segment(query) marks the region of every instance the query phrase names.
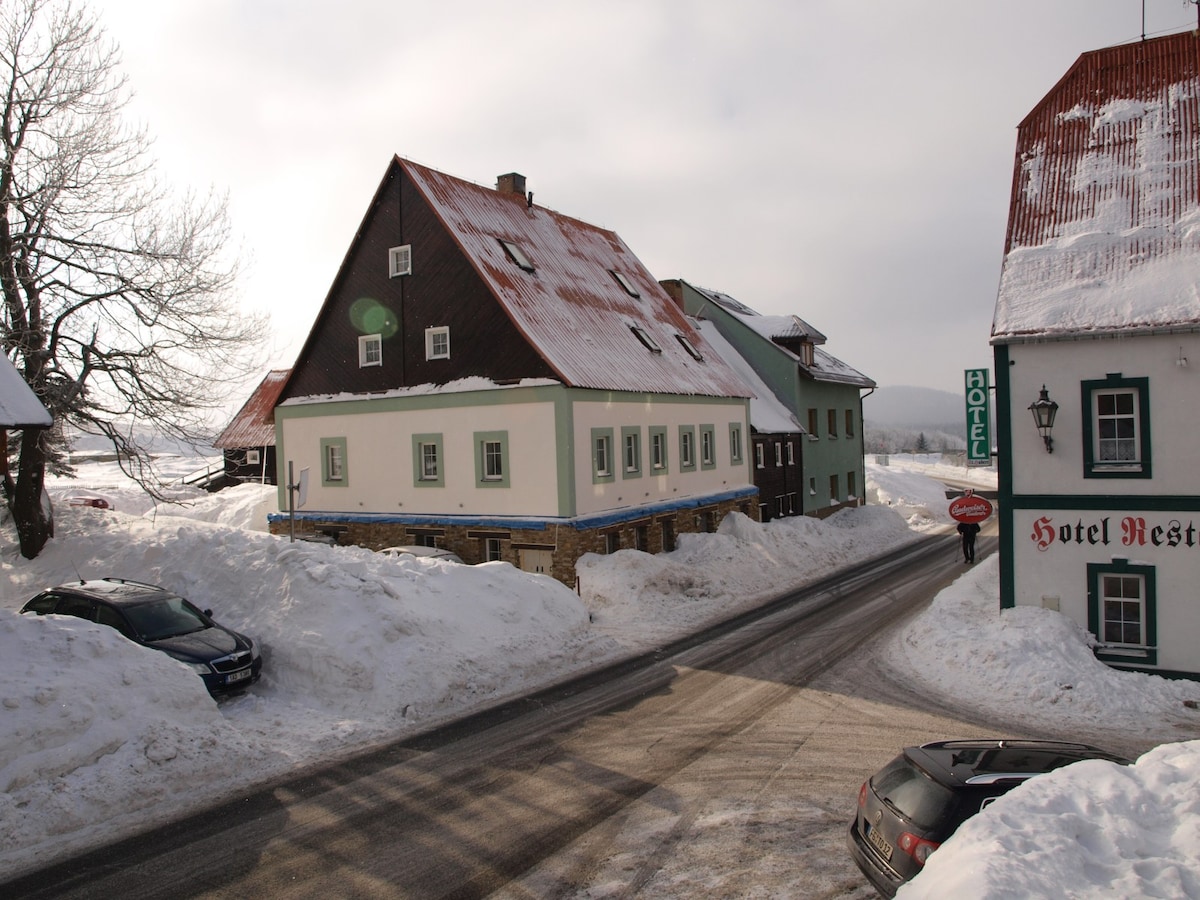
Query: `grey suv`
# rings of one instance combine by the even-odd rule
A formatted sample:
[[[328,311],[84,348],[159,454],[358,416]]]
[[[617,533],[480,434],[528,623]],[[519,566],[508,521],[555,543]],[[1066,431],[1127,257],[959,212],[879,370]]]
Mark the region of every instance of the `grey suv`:
[[[202,611],[186,600],[161,587],[123,579],[105,578],[67,584],[43,591],[25,604],[21,613],[69,615],[110,626],[134,642],[162,652],[188,665],[201,676],[210,693],[217,694],[241,689],[257,681],[261,675],[262,661],[259,649],[251,638],[219,625],[211,617],[211,610]]]
[[[849,829],[848,843],[853,860],[881,894],[892,898],[901,885],[918,874],[931,853],[954,833],[960,824],[1000,796],[1030,778],[1079,761],[1097,758],[1126,765],[1131,761],[1085,744],[1030,740],[963,740],[935,742],[908,748],[860,787],[857,813]]]

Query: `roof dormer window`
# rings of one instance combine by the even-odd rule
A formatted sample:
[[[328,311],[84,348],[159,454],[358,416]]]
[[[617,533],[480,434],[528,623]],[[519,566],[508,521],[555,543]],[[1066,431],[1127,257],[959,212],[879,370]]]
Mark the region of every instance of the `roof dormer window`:
[[[697,361],[703,361],[703,356],[687,337],[681,334],[677,334],[676,339],[689,355]]]
[[[511,260],[513,262],[525,271],[531,272],[535,272],[535,267],[523,251],[516,243],[498,238],[498,241]]]
[[[640,294],[626,276],[619,271],[610,269],[609,272],[626,293],[635,298],[640,298]]]
[[[657,343],[645,330],[640,327],[632,324],[629,328],[642,344],[649,350],[654,353],[661,353],[662,349]]]

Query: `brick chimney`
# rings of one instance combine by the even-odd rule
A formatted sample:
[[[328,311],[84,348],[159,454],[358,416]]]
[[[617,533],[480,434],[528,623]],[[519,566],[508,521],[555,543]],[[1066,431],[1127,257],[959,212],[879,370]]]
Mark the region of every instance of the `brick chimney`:
[[[522,175],[515,172],[501,175],[497,179],[496,190],[501,193],[507,193],[516,194],[524,197],[526,194],[526,178]]]

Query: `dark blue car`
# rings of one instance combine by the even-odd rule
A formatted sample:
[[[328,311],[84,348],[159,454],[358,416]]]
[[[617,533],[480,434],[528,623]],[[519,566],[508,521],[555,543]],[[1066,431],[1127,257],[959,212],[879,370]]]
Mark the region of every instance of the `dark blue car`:
[[[200,675],[209,691],[215,695],[242,689],[258,680],[261,674],[262,662],[260,651],[251,638],[220,625],[211,618],[211,610],[202,611],[185,599],[161,587],[123,579],[105,578],[67,584],[43,591],[25,604],[21,613],[70,615],[113,627],[130,640],[162,652],[188,665]]]

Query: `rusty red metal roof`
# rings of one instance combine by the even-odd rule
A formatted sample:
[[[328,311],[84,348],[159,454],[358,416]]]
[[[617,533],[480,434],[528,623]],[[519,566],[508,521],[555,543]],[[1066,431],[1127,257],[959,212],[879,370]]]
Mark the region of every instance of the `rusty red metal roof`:
[[[1200,325],[1195,272],[1200,270],[1200,53],[1200,35],[1190,31],[1084,53],[1019,126],[1002,277],[993,329],[994,340],[1073,333]]]
[[[212,443],[216,449],[229,449],[275,446],[275,432],[273,409],[290,373],[289,369],[270,371],[249,398],[231,422]]]
[[[709,346],[656,280],[617,234],[536,205],[524,194],[494,190],[397,158],[414,185],[419,189],[522,334],[567,385],[594,389],[695,395],[749,397],[752,392]],[[522,268],[500,242],[515,244],[533,269]],[[633,329],[638,329],[659,349],[649,350]],[[679,335],[699,351],[700,361],[688,352]]]

